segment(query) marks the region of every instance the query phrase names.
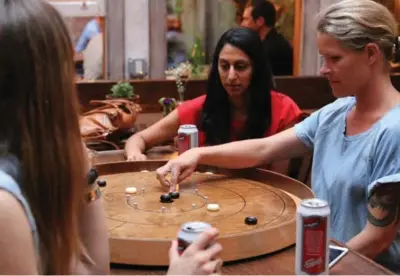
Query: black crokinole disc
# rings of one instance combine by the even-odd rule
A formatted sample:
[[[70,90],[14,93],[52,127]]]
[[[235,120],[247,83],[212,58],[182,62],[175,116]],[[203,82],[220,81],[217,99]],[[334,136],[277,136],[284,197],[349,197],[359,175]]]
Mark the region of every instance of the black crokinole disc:
[[[173,201],[171,196],[169,195],[171,194],[162,194],[160,197],[160,202],[163,203],[172,203]]]

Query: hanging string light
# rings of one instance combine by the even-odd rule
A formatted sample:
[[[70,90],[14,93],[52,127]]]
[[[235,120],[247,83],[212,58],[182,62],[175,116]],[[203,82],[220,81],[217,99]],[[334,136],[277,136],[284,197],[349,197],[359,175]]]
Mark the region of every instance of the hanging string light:
[[[82,0],[81,9],[84,10],[88,9],[87,0]]]

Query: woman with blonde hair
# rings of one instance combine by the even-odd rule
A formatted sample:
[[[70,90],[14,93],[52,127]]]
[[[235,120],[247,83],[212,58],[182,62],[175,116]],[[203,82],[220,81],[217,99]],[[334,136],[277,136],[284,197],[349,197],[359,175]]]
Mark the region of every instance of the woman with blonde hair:
[[[331,237],[344,243],[350,248],[373,259],[396,272],[400,273],[400,237],[398,232],[400,217],[400,119],[400,94],[392,85],[390,75],[390,63],[397,45],[397,28],[394,16],[383,6],[371,0],[345,0],[330,6],[319,15],[317,25],[317,40],[319,51],[324,60],[321,72],[329,81],[334,95],[339,99],[317,111],[304,121],[285,131],[267,138],[236,142],[218,146],[191,149],[159,169],[157,173],[162,183],[173,190],[176,184],[190,175],[198,163],[230,168],[245,168],[299,156],[313,150],[312,188],[316,196],[328,202],[331,210]],[[165,175],[172,172],[171,182],[166,180]]]
[[[90,163],[86,160],[78,123],[78,101],[75,89],[73,56],[74,52],[69,33],[59,13],[45,0],[0,0],[0,226],[0,274],[109,274],[109,255],[107,227],[99,189],[96,183],[96,173],[92,169],[88,175]],[[181,256],[171,255],[170,273],[187,274],[212,273],[219,260],[213,259],[222,250],[218,242],[204,250],[205,245],[214,240],[219,233],[213,228]],[[170,247],[176,250],[176,242]]]

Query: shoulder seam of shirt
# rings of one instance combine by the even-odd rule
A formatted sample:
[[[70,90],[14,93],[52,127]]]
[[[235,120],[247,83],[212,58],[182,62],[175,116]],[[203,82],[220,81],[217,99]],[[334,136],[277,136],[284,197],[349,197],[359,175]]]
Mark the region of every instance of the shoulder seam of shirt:
[[[354,104],[354,100],[355,99],[347,97],[349,98],[340,99],[339,101],[339,99],[328,105],[332,105],[330,107],[328,106],[322,107],[327,109],[325,110],[321,110],[322,115],[330,114],[331,113],[336,112],[340,109],[346,108],[345,109],[346,113],[349,107],[349,106]],[[338,120],[330,120],[329,122],[319,127],[318,132],[320,132],[324,133],[328,130],[333,126],[335,126],[341,122]],[[342,115],[342,111],[335,116],[336,117]],[[322,117],[326,117],[328,116],[324,116]]]

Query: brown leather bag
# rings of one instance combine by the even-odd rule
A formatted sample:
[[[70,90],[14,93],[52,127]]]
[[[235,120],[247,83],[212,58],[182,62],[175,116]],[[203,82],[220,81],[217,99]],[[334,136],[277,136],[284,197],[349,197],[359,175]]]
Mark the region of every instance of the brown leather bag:
[[[138,115],[141,111],[141,107],[133,101],[124,99],[111,99],[109,100],[94,100],[90,101],[90,105],[98,105],[100,106],[81,115],[80,120],[80,127],[81,135],[85,142],[100,143],[111,144],[114,148],[119,149],[115,141],[109,138],[114,134],[119,133],[130,132],[133,128]]]

